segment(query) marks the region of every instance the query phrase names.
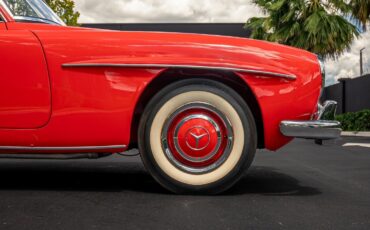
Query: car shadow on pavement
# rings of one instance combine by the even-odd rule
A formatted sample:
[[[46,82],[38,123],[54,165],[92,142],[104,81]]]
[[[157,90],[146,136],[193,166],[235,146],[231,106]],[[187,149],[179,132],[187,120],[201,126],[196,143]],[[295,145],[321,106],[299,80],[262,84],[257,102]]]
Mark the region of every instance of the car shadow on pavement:
[[[144,193],[161,194],[170,194],[157,183],[144,169],[141,162],[129,162],[121,163],[111,162],[107,163],[101,162],[97,163],[79,162],[47,161],[8,161],[4,162],[0,161],[0,191],[9,190],[34,191],[42,190],[51,191],[117,192],[131,191]],[[268,167],[252,167],[235,186],[230,190],[222,194],[222,196],[250,194],[266,195],[271,196],[309,196],[321,194],[319,190],[315,188],[301,185],[299,180],[289,175],[279,172],[276,169]]]
[[[278,171],[278,170],[270,167],[252,166],[246,173],[240,181],[231,189],[225,193],[232,195],[249,193],[250,194],[256,194],[270,196],[309,196],[318,195],[322,193],[319,189],[313,187],[307,186],[303,186],[299,180],[290,175],[288,175]]]

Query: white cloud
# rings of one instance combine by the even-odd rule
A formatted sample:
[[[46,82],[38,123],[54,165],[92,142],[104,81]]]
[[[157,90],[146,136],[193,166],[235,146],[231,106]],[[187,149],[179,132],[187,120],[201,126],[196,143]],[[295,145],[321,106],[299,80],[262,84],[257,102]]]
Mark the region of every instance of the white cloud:
[[[351,50],[345,53],[336,60],[331,60],[326,63],[326,70],[328,74],[327,84],[332,84],[336,82],[340,78],[352,78],[360,76],[360,55],[359,53],[362,48],[367,47],[363,52],[363,64],[365,73],[370,73],[370,25],[369,30],[365,33],[361,34],[360,38],[355,40],[351,46]]]
[[[77,10],[81,12],[80,23],[102,23],[106,22],[115,23],[128,23],[132,22],[141,23],[178,22],[246,22],[250,17],[263,15],[261,11],[249,0],[75,0]],[[370,72],[370,28],[367,33],[363,34],[362,37],[354,41],[350,51],[345,53],[337,61],[329,61],[326,63],[327,69],[327,84],[333,84],[338,78],[345,77],[355,77],[359,75],[359,50],[363,47],[368,47],[364,53],[364,60],[365,71]]]
[[[261,11],[248,0],[75,0],[77,9],[81,14],[80,23],[109,22],[244,22],[251,17],[261,15]]]

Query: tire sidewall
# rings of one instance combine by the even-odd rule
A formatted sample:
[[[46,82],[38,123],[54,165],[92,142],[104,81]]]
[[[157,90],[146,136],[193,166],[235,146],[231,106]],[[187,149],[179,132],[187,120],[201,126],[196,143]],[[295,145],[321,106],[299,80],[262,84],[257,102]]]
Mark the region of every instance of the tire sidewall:
[[[182,194],[189,193],[216,194],[224,191],[230,187],[239,180],[243,173],[251,164],[254,158],[257,143],[256,126],[251,112],[248,106],[245,102],[234,90],[223,84],[211,80],[201,79],[192,79],[177,82],[166,87],[154,96],[145,109],[140,122],[138,135],[139,145],[142,160],[146,168],[157,181],[166,188],[173,192]],[[157,113],[166,102],[176,96],[191,91],[202,91],[211,93],[219,96],[226,100],[235,110],[238,114],[243,125],[244,133],[244,144],[241,156],[234,168],[226,175],[222,178],[214,182],[203,185],[191,185],[180,182],[167,175],[158,164],[155,159],[151,150],[150,135],[152,124]]]

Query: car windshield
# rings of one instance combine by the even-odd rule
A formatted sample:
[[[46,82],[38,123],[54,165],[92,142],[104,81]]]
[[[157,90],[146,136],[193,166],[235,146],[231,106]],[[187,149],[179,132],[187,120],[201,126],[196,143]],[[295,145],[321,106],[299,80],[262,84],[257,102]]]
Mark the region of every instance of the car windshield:
[[[25,21],[40,22],[56,24],[61,25],[65,25],[63,21],[55,14],[43,0],[2,0],[8,10],[13,16],[15,20],[21,21]]]

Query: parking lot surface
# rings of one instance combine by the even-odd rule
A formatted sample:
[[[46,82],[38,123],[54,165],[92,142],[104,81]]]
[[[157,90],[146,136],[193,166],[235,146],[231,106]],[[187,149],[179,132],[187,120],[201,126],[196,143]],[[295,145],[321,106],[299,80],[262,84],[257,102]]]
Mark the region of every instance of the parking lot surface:
[[[324,142],[324,146],[319,146],[308,140],[296,140],[277,152],[258,151],[254,164],[239,183],[232,190],[217,196],[184,196],[174,195],[161,188],[146,172],[138,157],[126,158],[117,156],[95,160],[54,161],[48,160],[0,160],[0,229],[70,229],[213,229],[370,229],[370,157],[369,138],[346,138],[336,141]]]

